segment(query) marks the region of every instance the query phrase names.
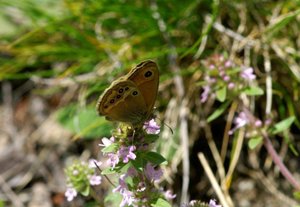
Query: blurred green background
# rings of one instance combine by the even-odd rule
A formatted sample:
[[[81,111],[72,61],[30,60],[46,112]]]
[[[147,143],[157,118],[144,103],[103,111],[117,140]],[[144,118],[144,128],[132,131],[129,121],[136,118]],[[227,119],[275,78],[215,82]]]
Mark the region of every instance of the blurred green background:
[[[188,102],[188,126],[191,169],[189,192],[190,198],[207,200],[212,197],[216,197],[196,157],[198,151],[208,152],[210,160],[211,156],[199,125],[220,104],[216,103],[204,107],[200,102],[202,74],[205,69],[201,63],[206,58],[214,54],[224,54],[237,63],[251,65],[258,77],[258,84],[264,89],[267,75],[271,75],[273,86],[273,112],[279,120],[291,115],[296,117],[295,125],[292,132],[296,150],[299,146],[300,82],[300,23],[300,0],[277,1],[203,0],[174,1],[110,0],[0,0],[0,41],[1,125],[0,130],[1,174],[0,185],[2,185],[0,197],[4,206],[34,206],[30,195],[35,195],[37,187],[37,195],[45,194],[44,206],[70,206],[64,200],[64,180],[63,169],[66,163],[70,163],[70,157],[81,157],[98,156],[99,150],[97,146],[100,137],[109,136],[114,125],[103,118],[97,116],[95,105],[98,97],[113,80],[127,72],[144,59],[154,59],[160,67],[160,86],[156,106],[156,115],[174,130],[174,135],[164,126],[162,138],[157,149],[169,160],[170,165],[166,170],[166,185],[170,186],[178,196],[174,205],[180,206],[180,199],[182,175],[182,151],[179,131],[180,121],[180,104],[183,99]],[[232,184],[232,196],[236,206],[243,206],[239,197],[239,179],[249,182],[258,188],[254,195],[266,194],[261,202],[273,200],[277,192],[265,190],[261,185],[256,186],[258,178],[247,174],[245,169],[254,167],[242,164],[235,176],[237,181]],[[224,128],[225,122],[224,117],[211,125],[217,146],[222,142],[220,133]],[[255,99],[255,110],[263,118],[265,104],[265,97]],[[295,168],[299,164],[295,155],[290,153]],[[252,195],[247,201],[254,206],[256,197]],[[283,183],[280,190],[291,192]],[[266,64],[271,64],[272,71],[266,71]],[[75,206],[83,206],[83,201],[76,201]],[[283,205],[276,201],[268,206]],[[273,175],[269,166],[264,171]],[[103,186],[103,196],[109,187]],[[245,157],[249,153],[245,145]],[[267,162],[265,156],[260,162]],[[247,158],[240,158],[247,163]],[[202,106],[204,111],[199,110]]]

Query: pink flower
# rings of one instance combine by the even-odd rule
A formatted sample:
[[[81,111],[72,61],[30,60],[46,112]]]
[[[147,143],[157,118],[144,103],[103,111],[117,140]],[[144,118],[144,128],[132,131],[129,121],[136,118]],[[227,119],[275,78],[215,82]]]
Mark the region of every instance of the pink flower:
[[[90,159],[89,162],[88,167],[91,168],[97,168],[97,166],[103,165],[101,164],[103,163],[94,159]]]
[[[94,186],[95,185],[100,185],[102,180],[102,177],[101,176],[93,175],[89,177],[89,179],[90,185]]]
[[[120,207],[129,206],[130,206],[137,200],[134,197],[134,196],[133,192],[130,191],[126,189],[122,194],[121,192],[122,198],[123,196],[121,203],[120,202]]]
[[[158,134],[160,131],[160,126],[156,123],[154,119],[152,119],[149,121],[144,123],[143,129],[144,128],[146,130],[147,134]]]
[[[269,118],[265,120],[264,124],[267,126],[271,125],[272,121],[273,120]]]
[[[125,180],[127,176],[128,175],[124,174],[120,176],[119,181],[119,185],[111,191],[116,192],[118,192],[122,194],[126,189],[127,191],[127,185],[125,181]]]
[[[107,147],[111,145],[113,142],[114,144],[115,139],[116,138],[112,137],[109,139],[105,137],[103,138],[102,138],[101,142],[102,140],[102,144],[97,144],[102,147]]]
[[[223,78],[224,81],[227,82],[231,79],[230,78],[228,75],[225,75]]]
[[[121,147],[118,152],[119,158],[120,156],[123,160],[123,163],[128,163],[130,159],[133,160],[135,160],[136,156],[133,152],[136,148],[135,146],[128,146],[130,147],[121,146]]]
[[[109,165],[113,168],[115,168],[116,164],[120,163],[119,162],[119,156],[116,154],[112,153],[108,153],[108,155],[109,159],[107,161]]]
[[[65,196],[69,202],[73,200],[77,195],[77,191],[73,188],[69,187],[69,189],[68,187],[65,193]]]
[[[249,119],[246,114],[245,112],[240,112],[238,116],[239,117],[237,117],[234,119],[235,127],[229,131],[229,135],[232,135],[234,131],[238,130],[237,129],[242,127],[249,123]]]
[[[238,128],[240,128],[246,125],[249,121],[249,120],[245,112],[240,112],[238,116],[238,118],[237,116],[234,120],[234,122]]]
[[[235,87],[235,83],[231,82],[228,84],[228,88],[231,89],[233,89]]]
[[[227,60],[224,65],[226,68],[227,66],[227,68],[232,66],[233,65],[231,61],[229,60]]]
[[[137,200],[134,198],[134,194],[130,191],[129,191],[126,183],[125,180],[127,176],[128,175],[124,174],[120,176],[119,181],[119,186],[117,186],[114,190],[113,188],[113,192],[119,192],[122,196],[122,201],[120,205],[120,207],[123,207],[127,205],[131,205]]]
[[[145,170],[145,174],[147,178],[149,181],[153,181],[155,182],[159,180],[163,174],[162,170],[161,169],[155,170],[155,168],[149,163],[147,163]]]
[[[258,119],[258,120],[255,121],[255,126],[257,127],[261,127],[262,125],[262,121]]]
[[[136,172],[135,168],[131,167],[127,170],[127,176],[132,177],[134,177],[138,175],[137,170]]]
[[[213,199],[211,199],[209,203],[209,207],[223,207],[221,205],[217,205],[215,200]]]
[[[253,68],[251,67],[244,67],[242,68],[241,77],[244,78],[246,80],[253,80],[257,77],[253,74]]]
[[[201,95],[201,100],[199,100],[203,103],[207,101],[209,95],[211,90],[210,86],[207,85],[203,87],[203,91]]]
[[[176,196],[176,194],[172,194],[170,190],[167,190],[164,194],[164,195],[167,200],[171,200],[175,198]]]

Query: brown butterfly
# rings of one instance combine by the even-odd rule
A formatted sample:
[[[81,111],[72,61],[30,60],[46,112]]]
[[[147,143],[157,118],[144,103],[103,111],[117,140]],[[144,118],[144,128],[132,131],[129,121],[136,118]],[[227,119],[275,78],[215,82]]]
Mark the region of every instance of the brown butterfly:
[[[103,93],[99,98],[97,105],[97,109],[99,114],[105,116],[107,120],[125,122],[135,126],[142,124],[148,119],[152,113],[158,90],[159,78],[159,73],[158,68],[156,63],[150,60],[147,60],[142,62],[135,67],[127,74],[123,76],[112,82],[112,83]]]

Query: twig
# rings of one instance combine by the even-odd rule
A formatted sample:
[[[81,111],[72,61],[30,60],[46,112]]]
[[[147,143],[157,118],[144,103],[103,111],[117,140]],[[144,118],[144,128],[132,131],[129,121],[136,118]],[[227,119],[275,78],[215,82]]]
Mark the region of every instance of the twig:
[[[294,75],[294,77],[298,80],[296,81],[300,81],[300,68],[296,61],[295,60],[291,55],[287,55],[287,51],[283,51],[285,50],[277,44],[275,43],[274,42],[271,46],[274,51],[283,61],[289,63],[287,64],[289,68]]]
[[[238,41],[245,43],[245,45],[252,47],[258,46],[259,44],[259,42],[252,39],[250,39],[232,30],[225,27],[221,24],[217,22],[216,21],[213,25],[214,28],[219,31],[227,35],[228,36],[233,38]],[[211,21],[211,17],[207,16],[205,20],[206,21]]]
[[[299,182],[295,179],[291,173],[284,164],[282,160],[277,153],[274,148],[271,142],[266,133],[262,133],[264,138],[264,145],[266,148],[268,152],[279,169],[281,173],[290,183],[295,189],[300,190],[300,186]]]
[[[209,147],[212,153],[212,154],[217,166],[217,170],[219,175],[222,182],[224,182],[225,178],[225,170],[224,168],[222,159],[220,154],[213,139],[212,130],[211,132],[211,127],[207,124],[205,122],[204,129],[205,137],[206,137]]]
[[[24,207],[23,203],[21,201],[15,193],[5,181],[1,175],[0,176],[0,185],[3,192],[4,192],[14,205],[12,206],[19,207]]]
[[[188,142],[189,138],[188,131],[187,112],[187,108],[185,106],[186,99],[184,99],[180,112],[180,128],[181,142],[183,149],[183,180],[182,193],[181,201],[182,203],[186,203],[188,200],[188,191],[190,175],[190,171],[189,152],[189,147]]]
[[[234,205],[230,197],[229,196],[225,197],[224,193],[222,192],[221,188],[216,179],[216,178],[213,173],[210,167],[208,162],[203,153],[198,153],[198,157],[204,169],[207,176],[208,176],[210,183],[211,181],[212,186],[218,197],[220,202],[221,203],[223,207],[233,207]]]
[[[4,127],[9,135],[9,136],[15,138],[13,139],[14,141],[17,134],[17,128],[16,130],[15,125],[13,122],[13,110],[12,105],[13,107],[12,87],[10,82],[6,81],[5,80],[2,84],[3,101],[4,105],[5,113],[5,122],[4,122],[6,126]]]
[[[285,206],[296,206],[297,204],[297,202],[284,194],[283,192],[279,191],[271,180],[260,171],[255,170],[249,171],[249,169],[248,168],[246,173],[255,179],[262,183],[262,184],[271,194],[279,199],[285,203]]]
[[[236,109],[237,109],[238,103],[237,101],[234,101],[231,105],[227,119],[227,120],[224,133],[222,145],[221,152],[221,158],[224,163],[225,159],[225,158],[227,150],[229,139],[229,134],[228,134],[230,130]]]
[[[233,173],[236,166],[241,153],[244,139],[245,133],[245,128],[241,128],[239,131],[236,145],[234,151],[233,157],[232,157],[228,171],[226,175],[226,178],[224,183],[222,183],[222,187],[228,189],[231,183]]]
[[[171,70],[176,74],[174,77],[174,81],[179,100],[182,100],[179,105],[180,111],[179,115],[180,121],[180,129],[182,149],[183,169],[183,179],[181,199],[181,203],[187,203],[189,199],[188,192],[189,181],[190,173],[189,150],[188,142],[189,138],[188,132],[187,111],[187,100],[183,98],[185,94],[184,86],[182,78],[179,74],[180,69],[176,62],[178,55],[175,47],[171,40],[171,39],[168,33],[166,24],[159,14],[157,2],[154,0],[151,3],[151,7],[153,14],[153,18],[157,20],[158,27],[168,45],[170,49],[170,54],[168,55],[169,63]]]
[[[265,112],[267,116],[268,117],[271,112],[272,106],[272,84],[271,69],[271,65],[269,51],[267,45],[264,45],[263,49],[264,63],[264,67],[266,74],[266,107]]]

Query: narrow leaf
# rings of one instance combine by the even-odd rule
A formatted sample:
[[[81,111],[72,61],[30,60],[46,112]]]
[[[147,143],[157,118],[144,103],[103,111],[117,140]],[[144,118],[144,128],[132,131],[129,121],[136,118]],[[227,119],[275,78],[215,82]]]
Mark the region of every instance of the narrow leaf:
[[[252,150],[257,146],[262,143],[263,139],[263,137],[253,137],[255,138],[251,138],[248,143],[248,147]]]
[[[227,89],[225,86],[220,89],[216,91],[216,95],[217,99],[221,102],[224,102],[226,98],[227,90]]]
[[[103,175],[107,175],[116,173],[116,170],[114,169],[108,168],[106,168],[102,170],[101,174]]]
[[[147,136],[146,134],[145,141],[147,143],[152,143],[156,141],[159,137],[159,135],[152,134],[148,134]]]
[[[266,29],[265,32],[267,34],[267,38],[270,39],[271,39],[271,37],[275,35],[279,32],[283,30],[282,29],[288,25],[291,21],[295,20],[300,13],[300,9],[297,10],[283,15],[282,15],[278,17],[273,21],[274,23],[269,25]]]
[[[254,86],[252,86],[248,88],[243,91],[246,95],[252,96],[263,95],[264,93],[263,89],[259,88],[261,87]]]
[[[271,130],[271,132],[273,135],[283,131],[289,128],[290,128],[290,127],[295,120],[295,118],[296,117],[292,116],[288,118],[283,120],[276,124],[275,125]]]
[[[130,163],[132,163],[132,164],[137,171],[142,171],[143,168],[146,162],[141,156],[137,155],[136,159],[135,160],[131,160]]]
[[[155,152],[151,152],[153,151],[149,152],[144,155],[144,159],[145,159],[150,162],[157,165],[164,164],[168,163],[167,162],[165,158],[161,155]]]
[[[171,204],[169,203],[165,200],[161,198],[159,198],[156,202],[156,203],[150,205],[153,207],[171,207]]]
[[[117,145],[119,144],[113,143],[108,146],[102,149],[101,152],[106,153],[112,152],[116,152],[119,146]]]
[[[214,120],[224,113],[224,112],[227,108],[229,106],[230,102],[226,102],[223,104],[217,109],[207,118],[207,122],[210,122]]]

